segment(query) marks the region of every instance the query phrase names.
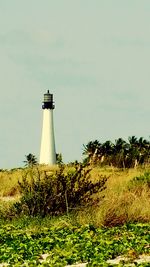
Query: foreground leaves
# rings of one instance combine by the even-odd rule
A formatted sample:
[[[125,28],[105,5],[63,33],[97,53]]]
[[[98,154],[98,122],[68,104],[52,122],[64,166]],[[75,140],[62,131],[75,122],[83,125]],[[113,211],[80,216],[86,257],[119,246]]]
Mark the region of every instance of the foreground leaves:
[[[112,266],[107,263],[107,259],[112,259],[120,255],[125,255],[132,261],[140,255],[145,254],[146,255],[150,253],[150,228],[148,224],[143,225],[141,224],[134,225],[134,224],[127,225],[120,227],[115,227],[110,229],[106,228],[96,228],[92,225],[80,226],[80,227],[69,225],[65,227],[63,226],[56,227],[52,226],[48,227],[42,227],[37,230],[34,229],[30,230],[26,227],[21,225],[16,226],[9,224],[3,225],[0,228],[0,263],[7,263],[11,266],[57,266],[64,266],[68,264],[73,264],[77,262],[88,262],[88,266]],[[46,261],[43,261],[41,255],[48,254]],[[146,263],[138,266],[149,266]],[[130,266],[124,264],[122,266]]]

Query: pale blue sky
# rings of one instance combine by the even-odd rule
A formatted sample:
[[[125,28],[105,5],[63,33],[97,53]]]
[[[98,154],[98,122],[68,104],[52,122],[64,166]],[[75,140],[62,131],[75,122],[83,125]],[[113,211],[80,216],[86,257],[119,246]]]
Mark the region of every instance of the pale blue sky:
[[[0,119],[1,130],[0,135],[1,144],[0,155],[0,168],[10,168],[21,166],[26,154],[32,153],[39,157],[42,122],[42,113],[41,104],[44,92],[48,89],[53,93],[56,105],[54,112],[56,146],[57,152],[62,153],[65,162],[81,159],[83,145],[92,140],[98,139],[102,142],[109,139],[113,141],[119,137],[127,139],[130,135],[142,136],[148,139],[150,134],[150,43],[150,0],[34,0],[15,0],[11,1],[5,0],[0,0]]]

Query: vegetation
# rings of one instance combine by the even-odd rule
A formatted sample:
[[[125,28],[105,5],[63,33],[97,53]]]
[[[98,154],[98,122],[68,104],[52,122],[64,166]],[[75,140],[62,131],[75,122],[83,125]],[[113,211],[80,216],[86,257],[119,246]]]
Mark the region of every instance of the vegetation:
[[[111,141],[107,141],[103,143],[101,143],[97,140],[88,142],[88,144],[84,145],[84,149],[83,154],[87,156],[85,159],[85,162],[95,164],[108,165],[120,168],[131,168],[136,167],[139,165],[148,164],[150,160],[150,141],[147,140],[142,137],[139,138],[139,139],[134,136],[128,138],[128,142],[127,142],[121,138],[118,138],[113,144]]]
[[[104,176],[99,177],[99,181],[93,183],[90,179],[90,169],[85,169],[81,164],[74,167],[74,169],[66,173],[63,165],[57,170],[55,174],[52,173],[48,174],[45,172],[40,173],[37,168],[36,173],[32,174],[29,181],[27,176],[23,176],[22,182],[19,182],[20,189],[22,195],[20,201],[15,203],[15,207],[18,212],[26,212],[25,213],[33,216],[38,215],[45,216],[49,214],[52,215],[58,215],[66,213],[68,214],[69,211],[80,207],[86,207],[90,205],[96,205],[100,200],[99,195],[94,198],[94,194],[99,193],[103,190],[106,182],[107,178]]]
[[[128,168],[127,161],[123,158],[124,152],[120,154],[115,153],[113,158],[110,151],[109,142],[104,144],[109,152],[109,157],[105,153],[103,158],[99,157],[97,152],[91,152],[91,154],[87,154],[86,162],[83,164],[76,162],[66,165],[59,161],[57,166],[51,168],[47,166],[34,164],[29,164],[24,168],[7,170],[1,170],[0,177],[0,266],[6,266],[1,263],[6,263],[10,266],[54,266],[59,267],[77,263],[87,262],[87,266],[101,266],[106,267],[114,265],[110,261],[121,255],[122,257],[118,266],[149,266],[150,262],[140,263],[141,257],[148,257],[150,248],[150,178],[149,153],[143,162],[136,156],[134,160],[138,158],[138,165],[134,168]],[[94,146],[99,148],[99,142],[95,140]],[[115,143],[119,146],[119,141]],[[131,160],[134,167],[134,161]],[[117,160],[119,168],[117,168]]]
[[[15,170],[5,171],[0,173],[0,218],[10,218],[18,216],[23,213],[27,214],[44,216],[47,214],[55,215],[68,214],[69,216],[73,213],[80,224],[87,224],[91,223],[98,227],[101,226],[112,226],[121,225],[125,223],[142,222],[150,222],[150,195],[149,182],[150,170],[149,166],[141,168],[121,170],[113,167],[85,167],[75,164],[70,167],[63,165],[59,167],[51,168],[45,166]],[[92,188],[96,183],[101,181],[101,184]],[[102,191],[97,193],[91,190]],[[15,210],[11,208],[15,204]],[[19,187],[18,180],[21,182]],[[80,192],[80,198],[77,197]]]
[[[25,155],[26,159],[24,162],[25,164],[25,166],[32,167],[35,165],[37,165],[37,160],[36,156],[30,153],[27,155]]]
[[[61,165],[63,164],[62,154],[60,153],[56,153],[56,164]]]
[[[149,251],[150,235],[150,227],[146,224],[131,224],[113,228],[96,228],[92,225],[88,225],[80,226],[76,223],[72,224],[70,220],[65,218],[60,219],[57,221],[50,220],[44,221],[40,219],[30,219],[24,218],[12,224],[3,223],[0,227],[0,238],[1,242],[0,251],[0,262],[7,263],[11,266],[46,266],[52,267],[56,266],[63,267],[69,264],[87,262],[89,266],[96,266],[94,267],[102,266],[107,267],[112,265],[108,263],[108,259],[113,259],[120,255],[124,256],[128,263],[135,262],[132,266],[150,266],[147,264],[138,264],[134,261],[141,255],[148,255]],[[129,266],[125,260],[118,266]]]
[[[150,172],[145,172],[145,173],[141,175],[136,177],[131,181],[131,185],[135,187],[139,187],[140,185],[140,187],[145,185],[149,186],[147,187],[150,188]]]

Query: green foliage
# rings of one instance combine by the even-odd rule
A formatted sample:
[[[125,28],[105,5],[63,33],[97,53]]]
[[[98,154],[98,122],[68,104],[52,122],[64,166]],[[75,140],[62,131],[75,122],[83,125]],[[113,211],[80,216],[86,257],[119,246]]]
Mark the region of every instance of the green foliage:
[[[66,226],[62,225],[60,227],[50,226],[41,228],[42,224],[37,231],[30,229],[28,224],[23,226],[22,224],[13,225],[12,223],[1,223],[0,230],[0,239],[1,243],[0,250],[0,263],[7,263],[11,266],[15,267],[20,266],[47,266],[52,267],[56,266],[63,267],[67,265],[78,263],[87,262],[89,266],[96,266],[94,267],[103,266],[112,266],[107,263],[107,259],[113,259],[120,255],[128,257],[130,263],[134,262],[135,258],[143,254],[147,255],[149,253],[150,233],[149,225],[139,224],[136,225],[132,224],[108,229],[106,228],[96,228],[92,225],[79,226],[71,225],[67,226],[67,220],[66,222]],[[42,254],[47,254],[48,256],[46,260],[42,260]],[[138,265],[138,264],[131,266],[150,266],[143,263]],[[124,263],[122,266],[130,266]]]
[[[150,159],[150,141],[147,140],[142,137],[141,136],[138,140],[135,136],[132,136],[128,138],[128,142],[127,142],[121,138],[116,139],[114,143],[110,142],[109,140],[103,143],[101,143],[97,140],[88,142],[88,144],[87,145],[83,145],[83,154],[87,156],[83,162],[88,163],[105,165],[109,165],[120,168],[131,168],[136,167],[140,164],[141,165],[149,163]]]
[[[90,205],[96,205],[100,200],[100,196],[96,195],[94,198],[94,194],[98,193],[104,189],[107,178],[104,176],[100,176],[98,182],[94,183],[90,180],[90,169],[86,169],[81,165],[74,166],[74,170],[70,171],[65,171],[63,164],[56,172],[55,174],[51,173],[50,174],[45,172],[42,173],[41,174],[37,168],[36,174],[31,173],[29,180],[26,175],[23,177],[22,182],[19,182],[21,193],[21,200],[13,205],[18,213],[22,212],[33,216],[40,215],[44,217],[48,214],[53,215],[57,215],[67,213],[72,210]]]
[[[135,177],[130,181],[129,185],[129,189],[134,189],[138,190],[140,186],[141,187],[145,185],[149,188],[150,188],[150,172],[145,172],[145,173],[139,176]]]
[[[150,172],[145,172],[144,174],[134,178],[132,181],[133,183],[138,184],[147,184],[149,188],[150,186]]]
[[[59,165],[63,164],[62,154],[61,153],[57,153],[56,156],[56,164],[60,164]]]
[[[26,159],[24,162],[25,164],[25,166],[32,167],[35,165],[37,165],[37,160],[36,156],[30,153],[27,155],[25,155]]]

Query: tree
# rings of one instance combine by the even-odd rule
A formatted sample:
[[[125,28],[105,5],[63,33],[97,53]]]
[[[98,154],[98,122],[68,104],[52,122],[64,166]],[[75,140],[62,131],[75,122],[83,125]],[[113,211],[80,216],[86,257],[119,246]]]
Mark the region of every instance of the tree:
[[[100,148],[101,145],[99,141],[97,140],[93,141],[88,142],[88,144],[87,145],[83,145],[84,149],[83,151],[83,155],[87,155],[86,161],[89,163],[93,163],[95,161],[98,154],[98,152]]]
[[[138,141],[139,153],[140,151],[139,155],[140,154],[139,162],[140,164],[147,163],[149,159],[150,155],[150,142],[145,139],[142,137],[140,137]]]
[[[84,150],[83,154],[88,156],[87,157],[84,161],[85,163],[100,164],[102,163],[106,165],[113,165],[114,167],[123,168],[129,168],[134,167],[134,168],[139,164],[148,164],[150,161],[150,141],[147,140],[142,137],[138,138],[134,136],[132,136],[128,138],[128,142],[127,142],[121,138],[116,139],[114,145],[111,141],[107,141],[103,143],[101,143],[97,140],[88,142],[88,144],[84,146]]]
[[[112,142],[108,140],[109,141],[104,142],[101,146],[100,150],[101,158],[101,162],[105,162],[103,163],[110,165],[112,164],[112,156],[114,152],[114,146]]]
[[[119,139],[115,140],[114,149],[114,165],[117,167],[125,168],[126,166],[126,160],[129,146],[127,142],[121,138],[117,138]]]
[[[149,158],[150,154],[150,142],[145,139],[142,137],[141,137],[138,139],[134,136],[128,138],[129,142],[129,153],[128,157],[129,167],[137,167],[138,164],[143,164],[147,162]]]
[[[56,156],[56,163],[60,165],[63,164],[62,155],[61,153],[57,153]]]
[[[27,155],[25,155],[26,159],[27,160],[23,161],[25,164],[25,166],[32,167],[37,164],[37,160],[36,156],[30,153]]]

